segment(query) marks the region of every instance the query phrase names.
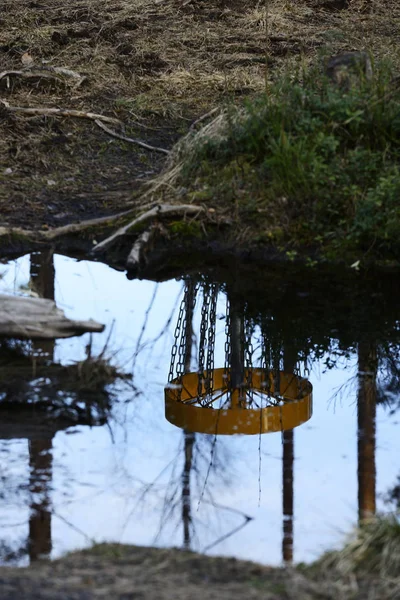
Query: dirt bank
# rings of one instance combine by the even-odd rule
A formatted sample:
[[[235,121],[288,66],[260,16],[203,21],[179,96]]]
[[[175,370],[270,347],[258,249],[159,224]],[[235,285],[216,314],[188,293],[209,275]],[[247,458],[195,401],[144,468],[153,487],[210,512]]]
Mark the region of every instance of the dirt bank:
[[[12,109],[60,109],[91,112],[119,120],[104,123],[109,129],[167,151],[198,116],[221,104],[239,101],[260,91],[264,84],[266,48],[264,8],[257,1],[225,2],[135,0],[131,2],[112,0],[73,0],[67,4],[58,0],[34,1],[4,0],[0,21],[0,130],[0,224],[30,228],[47,228],[122,211],[131,200],[133,192],[162,168],[166,155],[112,137],[91,118],[70,115],[59,116],[18,112]],[[358,0],[347,2],[307,0],[285,3],[278,0],[269,3],[269,41],[267,49],[269,77],[275,78],[286,64],[312,60],[323,48],[327,53],[369,47],[377,57],[397,57],[399,10],[395,2],[375,3]]]
[[[0,568],[0,593],[2,600],[88,600],[96,598],[104,598],[116,600],[200,600],[206,599],[261,600],[311,600],[315,599],[336,600],[365,600],[369,598],[394,598],[395,589],[390,583],[372,579],[358,581],[354,576],[340,579],[328,573],[318,574],[306,574],[300,570],[271,568],[230,558],[211,558],[194,553],[175,550],[165,550],[113,544],[97,546],[90,550],[74,553],[61,560],[50,563],[36,564],[33,568],[19,569]]]
[[[150,150],[115,138],[98,126],[93,118],[12,112],[14,108],[43,109],[61,108],[70,111],[93,112],[118,121],[104,124],[114,131],[167,151],[196,117],[228,95],[222,63],[235,59],[239,51],[238,29],[242,15],[233,8],[182,5],[177,2],[156,2],[139,0],[132,3],[109,0],[73,1],[66,4],[56,0],[44,2],[3,2],[0,23],[0,97],[4,102],[0,106],[0,212],[3,223],[25,227],[53,227],[122,210],[141,183],[160,170],[166,153]],[[232,92],[240,94],[256,89],[259,83],[257,72],[260,68],[257,63],[245,72],[243,67],[229,69],[236,75]],[[245,55],[250,58],[263,51],[260,44]],[[209,41],[203,39],[208,31]]]

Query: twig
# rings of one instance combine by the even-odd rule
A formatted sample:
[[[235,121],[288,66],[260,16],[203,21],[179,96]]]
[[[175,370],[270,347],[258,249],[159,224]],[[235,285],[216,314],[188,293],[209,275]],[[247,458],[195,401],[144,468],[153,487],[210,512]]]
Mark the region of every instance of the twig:
[[[79,232],[84,230],[93,226],[110,223],[123,217],[131,213],[133,209],[127,210],[113,215],[87,220],[80,223],[74,223],[59,227],[51,230],[40,232],[45,240],[51,240],[62,235]]]
[[[56,67],[48,66],[46,67],[35,67],[19,70],[4,71],[0,73],[0,81],[4,78],[8,78],[11,76],[16,76],[28,79],[36,79],[40,78],[53,80],[60,83],[66,83],[66,77],[74,78],[75,82],[71,89],[77,90],[87,78],[72,70],[64,67]],[[7,83],[7,87],[9,87],[9,83]]]
[[[244,520],[240,525],[236,527],[226,534],[225,534],[218,538],[213,542],[202,549],[202,553],[206,552],[220,543],[225,540],[232,536],[246,526],[254,518],[236,509],[233,509],[229,507],[220,505],[215,503],[210,503],[216,508],[224,509],[242,516]]]
[[[203,504],[208,504],[214,508],[224,510],[231,513],[236,514],[244,518],[244,519],[249,521],[254,519],[254,517],[250,516],[242,511],[242,510],[228,506],[220,504],[216,502],[207,500],[203,500]]]
[[[130,214],[137,208],[137,203],[136,201],[134,207],[122,212],[111,215],[83,221],[79,223],[73,223],[53,229],[41,231],[31,230],[14,227],[0,226],[0,238],[12,234],[31,239],[35,242],[43,242],[53,240],[63,235],[81,232],[94,226],[105,224],[110,224],[117,220]],[[155,205],[153,202],[141,206],[140,209],[149,208]],[[126,202],[127,207],[134,202]]]
[[[152,146],[142,141],[133,138],[127,137],[114,131],[110,129],[106,126],[99,120],[95,120],[95,123],[102,129],[111,136],[124,141],[135,144],[148,150],[154,151],[168,155],[169,151],[163,148],[157,147]]]
[[[11,106],[6,100],[0,98],[0,102],[11,112],[17,112],[30,115],[59,116],[70,117],[85,118],[96,121],[102,121],[108,123],[121,124],[120,120],[113,117],[109,117],[95,113],[72,109],[54,108],[50,108],[36,107],[28,108],[15,106]]]
[[[59,82],[63,82],[62,78],[55,74],[43,72],[31,71],[19,70],[21,71],[5,71],[0,73],[0,81],[5,78],[12,76],[16,76],[28,79],[38,79],[36,78],[51,79]]]
[[[150,313],[153,307],[157,293],[159,284],[156,282],[150,302],[146,310],[140,333],[137,342],[135,350],[133,357],[132,366],[132,373],[135,373],[136,360],[141,350],[141,344],[147,325],[149,318]]]
[[[52,509],[52,514],[62,521],[68,526],[75,531],[84,537],[87,541],[93,545],[94,543],[95,545],[95,539],[86,534],[83,530],[76,526],[67,519],[53,510]]]
[[[203,554],[222,542],[231,537],[245,527],[252,519],[251,517],[246,517],[246,520],[241,524],[226,534],[220,537],[215,541],[204,548],[202,550],[202,554]]]
[[[80,74],[70,69],[63,67],[53,67],[49,66],[44,69],[47,70],[54,71],[55,73],[71,77],[77,79],[81,80],[85,79],[85,76],[80,75]]]
[[[34,77],[51,77],[50,73],[54,73],[58,75],[61,75],[81,80],[85,77],[70,69],[63,67],[58,67],[48,66],[46,67],[32,67],[27,69],[17,70],[4,71],[0,73],[0,80],[6,77],[11,76]]]
[[[168,216],[184,214],[198,214],[205,211],[203,207],[196,205],[173,205],[159,204],[148,211],[144,213],[116,231],[115,233],[98,244],[93,248],[93,252],[97,252],[105,249],[111,245],[115,240],[127,234],[131,228],[139,224],[147,221],[159,216]]]
[[[216,113],[219,109],[220,111],[219,107],[215,107],[215,108],[206,113],[194,121],[191,125],[189,129],[189,131],[193,130],[197,125],[205,120],[209,117]]]
[[[13,234],[26,237],[38,242],[51,241],[63,235],[80,232],[94,226],[110,223],[132,213],[134,209],[131,209],[112,215],[84,221],[80,223],[74,223],[45,231],[39,231],[24,229],[16,227],[10,227],[0,226],[0,237]]]
[[[131,119],[130,122],[142,128],[151,130],[156,131],[160,131],[161,127],[152,127],[148,125],[141,123],[141,117],[134,112],[131,109],[128,111],[130,115],[134,117],[134,119]]]

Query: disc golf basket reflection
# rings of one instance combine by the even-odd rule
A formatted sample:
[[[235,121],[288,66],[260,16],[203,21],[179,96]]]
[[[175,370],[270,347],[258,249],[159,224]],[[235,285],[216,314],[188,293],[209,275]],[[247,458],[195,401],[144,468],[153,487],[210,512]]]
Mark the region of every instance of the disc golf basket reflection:
[[[281,369],[278,362],[275,368],[271,368],[266,349],[267,341],[261,330],[258,339],[259,355],[256,360],[253,344],[256,338],[256,326],[246,315],[246,308],[228,291],[226,299],[225,335],[224,346],[225,362],[224,367],[214,369],[215,336],[217,319],[216,310],[219,289],[216,284],[197,284],[188,280],[180,307],[172,353],[168,384],[165,390],[165,412],[168,422],[188,431],[209,434],[257,434],[291,430],[310,419],[312,414],[312,385],[307,379]],[[194,335],[193,316],[197,297],[202,295],[202,300],[198,341],[198,368],[196,372],[190,370]]]

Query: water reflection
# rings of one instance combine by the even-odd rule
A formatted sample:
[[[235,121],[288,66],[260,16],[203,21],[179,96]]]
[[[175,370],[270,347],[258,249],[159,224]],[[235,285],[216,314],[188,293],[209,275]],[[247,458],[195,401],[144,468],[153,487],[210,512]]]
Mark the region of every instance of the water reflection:
[[[52,550],[50,492],[52,484],[52,437],[29,440],[30,489],[31,501],[29,523],[29,556],[31,562],[38,559],[49,558]],[[52,250],[32,253],[30,265],[30,279],[31,289],[40,297],[55,300],[55,270]],[[32,341],[32,354],[35,364],[42,366],[53,364],[54,360],[55,340],[42,340],[38,342]]]
[[[29,456],[29,483],[28,487],[29,517],[28,542],[19,549],[19,555],[26,546],[30,561],[49,559],[52,549],[52,515],[51,494],[53,486],[53,440],[56,433],[75,425],[100,426],[106,424],[111,406],[111,396],[103,387],[116,379],[117,371],[111,366],[107,374],[96,373],[92,368],[91,378],[100,375],[97,381],[79,383],[79,379],[90,365],[90,359],[67,367],[57,363],[55,359],[56,340],[42,339],[29,342],[3,341],[0,354],[0,366],[2,373],[0,380],[0,418],[2,422],[3,439],[27,439]],[[30,276],[28,290],[37,297],[55,300],[55,272],[53,252],[49,251],[32,253],[30,259]],[[100,360],[96,366],[105,367]]]
[[[360,522],[372,517],[376,511],[376,466],[375,461],[376,441],[375,437],[376,431],[377,380],[378,369],[376,348],[374,344],[362,342],[358,346],[358,387],[357,404],[358,426],[358,514]]]
[[[330,294],[331,283],[294,279],[280,282],[276,275],[259,287],[232,273],[223,277],[210,273],[187,277],[173,285],[174,292],[184,283],[178,309],[172,320],[176,330],[160,325],[170,320],[171,303],[165,302],[162,283],[160,301],[152,311],[142,299],[138,282],[124,282],[123,294],[139,316],[132,326],[121,325],[118,336],[119,354],[114,357],[135,382],[135,389],[121,390],[113,377],[103,379],[91,390],[77,383],[83,368],[69,363],[80,352],[88,353],[89,339],[83,339],[72,346],[51,342],[30,343],[2,342],[0,393],[3,437],[27,439],[29,474],[23,502],[29,507],[28,550],[30,561],[59,553],[60,535],[51,534],[61,526],[56,515],[62,513],[77,529],[86,527],[81,485],[93,485],[89,522],[97,522],[86,536],[103,539],[102,529],[107,527],[107,538],[120,541],[128,522],[130,534],[122,540],[143,543],[160,543],[216,552],[222,551],[264,561],[289,562],[313,556],[299,551],[307,539],[306,531],[315,532],[314,557],[321,545],[314,525],[314,498],[334,467],[340,473],[341,447],[349,447],[339,436],[327,454],[329,429],[341,418],[340,406],[356,401],[358,422],[353,424],[357,458],[352,477],[358,484],[358,519],[370,519],[380,502],[376,487],[377,456],[376,423],[385,423],[397,407],[398,331],[399,313],[392,284],[373,282],[379,296],[372,296],[366,282],[344,282],[340,302]],[[71,437],[65,457],[59,452],[69,426],[82,425],[74,439],[84,441],[94,425],[92,461],[83,472],[78,486],[71,473],[65,473],[65,483],[77,497],[75,509],[71,500],[63,514],[60,496],[60,465],[65,462],[71,470],[80,460]],[[63,275],[51,253],[37,253],[30,258],[29,288],[38,295],[52,299]],[[323,394],[314,369],[324,370],[323,379],[340,372],[342,382],[351,377],[344,372],[346,365],[357,366],[356,390],[344,386],[336,399],[338,413],[323,417],[336,385],[334,376]],[[115,300],[108,304],[111,319],[123,320]],[[166,417],[179,428],[169,425],[162,417],[163,388],[166,383]],[[341,493],[346,486],[336,473],[332,485]],[[95,466],[105,479],[103,490],[91,471]],[[318,474],[313,465],[322,455],[327,463]],[[107,471],[105,462],[116,453],[116,467]],[[330,526],[337,527],[337,514],[330,509]],[[123,527],[107,525],[120,514]],[[279,529],[281,550],[271,539]],[[89,274],[93,286],[102,289],[99,279]],[[6,413],[18,402],[12,421]],[[112,437],[106,451],[104,439],[110,430]],[[311,399],[311,381],[314,386],[314,416]],[[225,425],[221,416],[224,411],[231,415]],[[328,507],[334,505],[333,497],[325,499]],[[318,439],[313,433],[313,427],[322,431]],[[96,290],[96,303],[105,299]],[[222,435],[242,432],[250,436]],[[99,499],[100,494],[107,494],[103,505]],[[370,303],[359,303],[367,294]],[[347,528],[341,515],[340,528]],[[19,379],[11,379],[13,368]],[[348,490],[343,496],[351,504]],[[140,349],[133,361],[134,347]],[[267,559],[264,549],[272,547]],[[251,509],[246,496],[254,500]],[[12,497],[4,503],[12,507]],[[274,502],[279,491],[279,505]]]
[[[182,501],[183,547],[187,549],[191,548],[191,502],[190,483],[195,433],[218,434],[262,434],[280,431],[282,435],[283,459],[282,489],[283,529],[282,558],[284,563],[291,563],[293,559],[293,540],[294,492],[293,477],[294,455],[294,428],[309,420],[312,414],[312,385],[300,375],[301,366],[294,348],[279,348],[270,344],[266,334],[246,312],[246,304],[237,297],[234,289],[228,289],[225,297],[224,368],[215,368],[216,311],[219,291],[219,286],[187,278],[174,335],[169,374],[169,383],[166,389],[166,419],[184,430],[184,466],[182,476]],[[197,336],[193,326],[193,319],[196,302],[201,304],[201,316]],[[197,367],[197,372],[191,372],[193,358]],[[193,345],[197,338],[199,342],[194,353]]]
[[[31,561],[39,559],[49,558],[52,549],[50,491],[52,486],[52,439],[43,439],[41,440],[29,440],[30,491],[31,499],[29,525],[29,556]]]
[[[237,302],[234,296],[226,294],[224,355],[224,367],[215,368],[216,311],[218,291],[217,285],[199,285],[189,282],[186,286],[180,309],[174,337],[169,374],[169,384],[166,388],[166,418],[172,423],[188,431],[211,434],[257,434],[286,431],[302,424],[312,417],[312,386],[300,373],[294,358],[290,371],[283,371],[281,361],[276,359],[278,349],[273,347],[273,356],[269,352],[270,344],[265,332],[246,313],[246,305]],[[192,318],[194,306],[199,295],[202,295],[196,362],[197,372],[190,372],[190,360],[192,356],[193,331]],[[280,352],[285,355],[284,349]]]

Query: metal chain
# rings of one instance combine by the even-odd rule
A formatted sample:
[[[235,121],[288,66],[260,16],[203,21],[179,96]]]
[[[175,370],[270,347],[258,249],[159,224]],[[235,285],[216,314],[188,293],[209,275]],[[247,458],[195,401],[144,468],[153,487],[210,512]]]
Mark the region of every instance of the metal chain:
[[[260,386],[262,391],[267,390],[269,386],[269,377],[267,380],[267,363],[266,356],[267,352],[265,336],[263,330],[261,330],[260,345],[260,353],[261,351],[260,360],[260,367],[261,377]]]
[[[252,376],[253,368],[252,362],[254,350],[252,342],[253,328],[252,324],[250,319],[246,318],[245,314],[245,333],[244,331],[245,339],[245,360],[247,373],[246,376],[246,388],[248,391],[251,402],[252,403],[254,399],[253,384],[253,380]]]
[[[224,370],[225,387],[230,390],[230,366],[231,348],[231,344],[230,309],[230,305],[228,296],[226,294],[226,308],[225,331],[225,342],[224,349],[225,355]]]
[[[281,364],[281,351],[279,346],[274,354],[273,358],[274,388],[274,397],[276,401],[281,401],[281,378],[280,374]]]
[[[240,383],[239,403],[242,407],[246,405],[246,392],[247,386],[246,384],[244,370],[246,358],[246,326],[244,314],[244,309],[241,315],[241,321],[242,321],[240,329],[240,341],[241,355],[240,359],[242,363],[241,366],[241,370],[243,379]]]
[[[304,377],[307,378],[309,377],[310,373],[310,368],[309,363],[310,365],[309,356],[309,351],[307,350],[304,357]]]
[[[171,359],[168,380],[169,384],[176,378],[180,384],[185,371],[186,347],[187,343],[186,334],[186,323],[187,313],[190,308],[190,303],[192,303],[191,312],[193,312],[196,302],[198,287],[199,287],[197,283],[193,289],[190,281],[187,281],[185,285],[184,294],[179,309],[178,318],[174,334],[174,341],[171,353]],[[181,398],[182,385],[177,394],[179,402]],[[178,355],[178,359],[175,371],[175,364],[177,355]]]
[[[201,313],[200,333],[199,346],[198,374],[198,399],[202,398],[203,389],[203,385],[205,362],[205,349],[206,337],[208,326],[208,317],[210,294],[210,289],[208,285],[203,286],[203,303]]]
[[[264,327],[262,330],[262,358],[261,356],[262,364],[262,369],[264,374],[265,386],[263,388],[269,397],[271,394],[271,374],[272,364],[271,349],[270,344],[267,339],[267,332]]]
[[[208,340],[207,349],[206,373],[205,388],[207,400],[210,400],[213,392],[214,385],[214,363],[215,341],[216,317],[216,313],[218,294],[218,284],[213,284],[210,289],[209,314]]]
[[[178,318],[174,333],[174,341],[171,352],[171,359],[169,373],[168,378],[168,382],[171,383],[174,378],[174,372],[175,362],[179,344],[179,340],[182,330],[182,324],[184,320],[185,313],[186,297],[186,287],[185,292],[179,308]],[[178,376],[182,375],[181,366],[178,359],[177,372]]]
[[[196,302],[196,298],[198,285],[193,286],[192,282],[187,278],[185,289],[184,298],[184,313],[185,315],[182,321],[179,346],[178,351],[178,356],[177,375],[181,378],[183,374],[185,374],[187,370],[186,360],[187,356],[187,345],[190,344],[190,348],[189,351],[191,352],[192,339],[187,339],[187,327],[189,324],[187,323],[188,315],[191,321],[193,320],[193,313]]]

